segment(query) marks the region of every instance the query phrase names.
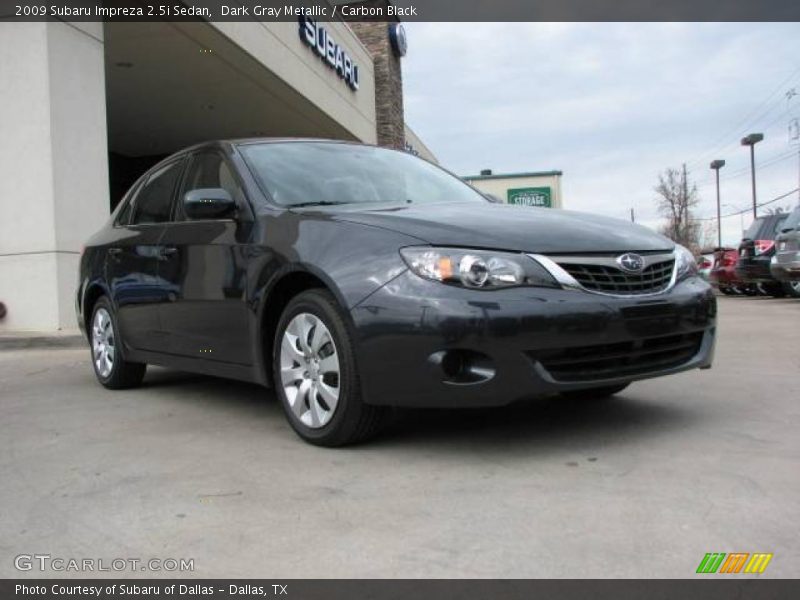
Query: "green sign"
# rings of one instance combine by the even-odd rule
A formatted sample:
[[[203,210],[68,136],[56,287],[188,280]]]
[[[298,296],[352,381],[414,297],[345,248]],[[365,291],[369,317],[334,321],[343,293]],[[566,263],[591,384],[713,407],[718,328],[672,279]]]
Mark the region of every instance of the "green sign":
[[[530,187],[528,188],[507,189],[507,200],[509,204],[538,207],[552,207],[551,187]]]

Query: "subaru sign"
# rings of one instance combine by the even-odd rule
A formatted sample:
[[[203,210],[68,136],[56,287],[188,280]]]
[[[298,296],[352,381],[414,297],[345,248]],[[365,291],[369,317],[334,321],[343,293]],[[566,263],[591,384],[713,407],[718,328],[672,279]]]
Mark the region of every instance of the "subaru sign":
[[[304,43],[314,50],[327,65],[337,73],[340,78],[344,80],[351,89],[355,91],[359,86],[359,69],[347,52],[341,47],[321,24],[314,20],[302,15],[299,19],[299,34]]]

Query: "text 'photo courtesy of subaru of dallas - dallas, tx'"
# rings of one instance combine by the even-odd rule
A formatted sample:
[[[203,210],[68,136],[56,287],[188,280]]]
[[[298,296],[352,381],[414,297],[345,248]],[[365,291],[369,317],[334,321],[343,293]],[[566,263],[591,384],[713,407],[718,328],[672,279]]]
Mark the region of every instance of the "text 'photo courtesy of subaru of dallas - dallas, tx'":
[[[91,362],[100,384],[113,389],[137,386],[151,364],[255,382],[274,388],[296,433],[309,442],[333,447],[365,439],[379,430],[390,407],[484,407],[552,394],[612,395],[637,380],[711,366],[715,342],[716,300],[709,285],[700,278],[691,252],[644,227],[592,214],[496,204],[453,175],[410,153],[352,143],[309,140],[252,139],[207,143],[180,151],[151,168],[132,186],[106,225],[85,244],[80,267],[76,315],[91,347]]]

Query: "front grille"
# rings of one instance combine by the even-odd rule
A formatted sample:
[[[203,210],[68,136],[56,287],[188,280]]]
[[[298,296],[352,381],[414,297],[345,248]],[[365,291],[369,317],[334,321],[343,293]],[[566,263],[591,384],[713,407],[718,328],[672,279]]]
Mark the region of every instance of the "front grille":
[[[700,351],[704,333],[701,331],[692,333],[648,338],[624,342],[577,347],[531,351],[527,353],[530,358],[540,363],[555,380],[563,382],[576,382],[646,374],[679,366],[687,362]]]
[[[582,287],[589,290],[620,295],[637,295],[657,293],[665,290],[669,287],[674,266],[674,259],[661,262],[657,262],[648,266],[640,273],[634,274],[625,272],[618,268],[609,265],[587,264],[559,263]]]

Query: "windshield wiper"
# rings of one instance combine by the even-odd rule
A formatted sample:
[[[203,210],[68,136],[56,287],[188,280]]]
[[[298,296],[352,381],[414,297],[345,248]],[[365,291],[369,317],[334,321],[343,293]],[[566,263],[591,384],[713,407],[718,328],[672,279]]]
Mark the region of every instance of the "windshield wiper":
[[[303,202],[294,204],[288,206],[288,208],[306,207],[315,206],[332,206],[337,205],[350,204],[350,202],[340,201],[311,201],[307,202]]]

